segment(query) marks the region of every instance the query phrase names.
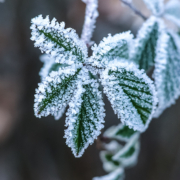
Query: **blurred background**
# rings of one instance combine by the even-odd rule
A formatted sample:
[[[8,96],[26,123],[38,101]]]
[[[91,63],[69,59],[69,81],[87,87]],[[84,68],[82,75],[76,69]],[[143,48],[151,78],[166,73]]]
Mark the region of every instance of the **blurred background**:
[[[39,14],[50,15],[50,18],[56,17],[58,21],[66,21],[66,27],[71,27],[77,30],[77,32],[80,36],[84,19],[85,5],[81,0],[7,0],[3,3],[0,3],[0,180],[89,180],[96,176],[100,176],[105,174],[102,168],[102,164],[99,158],[99,151],[96,147],[96,142],[86,150],[82,158],[76,159],[71,152],[70,148],[66,146],[64,137],[64,126],[65,116],[57,122],[53,117],[49,117],[38,119],[34,116],[33,107],[35,89],[40,81],[39,71],[43,64],[38,60],[41,53],[39,49],[34,47],[33,43],[30,39],[31,33],[29,28],[31,19]],[[163,113],[159,119],[154,119],[146,132],[141,135],[141,148],[138,163],[135,167],[126,170],[126,180],[180,180],[180,99],[177,103]],[[97,21],[97,27],[94,34],[93,40],[97,43],[105,36],[109,33],[113,34],[125,31],[130,30],[135,34],[144,21],[126,7],[121,5],[120,0],[99,0],[99,11],[100,15]],[[105,96],[104,98],[106,105],[106,118],[105,129],[119,122]],[[140,11],[148,17],[151,13],[146,9],[142,0],[133,0],[134,3]]]

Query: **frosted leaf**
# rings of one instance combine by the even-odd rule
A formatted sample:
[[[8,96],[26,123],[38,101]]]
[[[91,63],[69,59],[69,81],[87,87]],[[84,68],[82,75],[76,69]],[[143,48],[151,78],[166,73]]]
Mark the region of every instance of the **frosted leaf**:
[[[138,70],[133,63],[122,63],[113,61],[105,71],[101,73],[101,80],[104,87],[104,91],[111,103],[112,107],[114,111],[118,116],[121,120],[123,124],[125,124],[131,128],[142,132],[146,130],[152,118],[152,116],[156,108],[157,101],[155,88],[152,81],[146,75],[143,70]]]
[[[41,51],[46,53],[47,54],[51,54],[51,56],[55,58],[56,62],[64,64],[64,63],[69,64],[84,62],[87,56],[87,48],[85,44],[80,40],[74,29],[69,28],[64,30],[65,23],[63,22],[59,24],[56,20],[55,17],[50,23],[48,15],[44,20],[41,14],[39,16],[32,19],[32,26],[31,24],[32,35],[31,40],[36,42],[34,43],[35,47],[39,47]]]
[[[57,63],[55,62],[55,58],[52,57],[48,55],[44,54],[40,56],[41,63],[42,61],[44,64],[39,73],[40,76],[42,80],[48,76],[52,71],[58,71],[60,67],[61,68],[69,66],[67,64],[63,64]]]
[[[151,10],[153,14],[159,16],[163,13],[164,9],[164,5],[163,1],[165,0],[143,0],[148,8],[149,9]]]
[[[176,24],[176,25],[180,27],[180,1],[178,0],[171,0],[167,2],[165,6],[165,8],[164,17],[170,20]]]
[[[159,100],[159,102],[157,110],[154,116],[155,117],[159,117],[159,116],[164,110],[176,102],[174,101],[179,97],[180,93],[180,39],[178,35],[172,32],[168,32],[164,31],[158,41],[157,56],[155,60],[155,69],[154,73],[155,83]]]
[[[55,120],[59,120],[63,115],[65,113],[66,107],[65,105],[64,107],[62,107],[59,111],[54,113],[54,116]]]
[[[156,51],[157,41],[159,34],[161,31],[163,27],[162,22],[153,16],[146,21],[138,32],[137,37],[135,40],[134,45],[131,52],[130,59],[134,62],[138,64],[139,64],[139,68],[142,69],[147,70],[154,65],[154,60],[156,55]]]
[[[93,143],[96,138],[100,135],[101,131],[100,130],[105,126],[103,125],[105,116],[104,111],[104,104],[102,100],[102,95],[98,88],[100,86],[99,85],[95,79],[91,79],[89,76],[88,71],[86,70],[87,72],[82,72],[80,76],[78,77],[82,79],[83,80],[79,82],[78,86],[74,93],[74,95],[70,103],[69,104],[69,108],[66,114],[67,114],[66,125],[68,127],[65,131],[65,136],[67,145],[70,146],[75,157],[81,157],[87,147]]]
[[[93,53],[92,57],[89,58],[89,62],[90,62],[92,66],[101,67],[107,67],[108,63],[116,58],[116,59],[119,58],[128,59],[129,57],[129,50],[133,43],[133,35],[132,35],[129,30],[128,32],[120,33],[113,36],[109,35],[108,37],[103,39],[98,46],[96,44],[92,47]]]
[[[107,175],[100,177],[94,177],[93,180],[124,180],[125,175],[124,174],[124,169],[123,168],[120,168],[116,169],[116,170],[112,172]]]
[[[40,118],[42,116],[47,116],[50,114],[54,115],[56,113],[64,107],[65,107],[70,100],[75,89],[77,85],[77,79],[79,72],[80,74],[81,66],[77,66],[73,66],[67,67],[56,72],[52,71],[49,76],[46,77],[39,85],[38,89],[36,89],[35,100],[34,108],[35,114],[36,116]]]
[[[137,131],[133,131],[135,130],[129,128],[129,127],[122,124],[117,125],[119,126],[113,126],[108,129],[105,131],[103,136],[106,137],[115,139],[127,142],[136,132],[137,134]]]
[[[97,8],[98,10],[98,0],[82,0],[85,4],[86,2],[86,7],[85,20],[82,32],[81,39],[89,46],[94,42],[91,42],[92,35],[95,28],[95,26],[96,20],[99,15]]]
[[[115,162],[112,158],[122,147],[117,141],[114,141],[110,142],[111,143],[105,145],[104,148],[107,150],[105,151],[101,151],[100,154],[101,161],[103,162],[103,168],[106,172],[110,172],[115,170],[121,166],[121,163],[120,162],[115,160]]]
[[[127,144],[115,154],[112,158],[113,161],[117,161],[121,163],[122,167],[125,167],[134,166],[137,162],[138,157],[140,148],[139,135],[139,133],[135,134],[134,134]]]

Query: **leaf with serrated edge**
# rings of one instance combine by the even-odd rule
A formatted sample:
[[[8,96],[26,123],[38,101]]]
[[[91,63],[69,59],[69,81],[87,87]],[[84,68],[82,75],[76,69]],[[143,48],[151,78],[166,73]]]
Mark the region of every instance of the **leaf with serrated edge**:
[[[160,114],[167,108],[174,104],[176,99],[180,96],[180,39],[178,35],[173,32],[171,32],[163,31],[161,36],[158,41],[157,56],[155,60],[155,69],[154,73],[155,83],[157,91],[159,102],[158,107],[155,114],[154,113],[154,117],[159,117]]]
[[[59,24],[56,20],[55,17],[50,23],[48,15],[44,20],[41,14],[38,16],[32,19],[32,26],[31,24],[32,35],[31,40],[36,42],[34,43],[35,47],[39,47],[41,51],[47,53],[45,54],[49,54],[56,59],[56,62],[64,64],[65,63],[67,64],[80,63],[84,62],[87,57],[87,48],[84,42],[81,41],[78,36],[74,30],[70,28],[66,29],[64,29],[65,25],[65,23],[63,22]]]
[[[107,175],[100,177],[95,177],[91,180],[124,180],[124,176],[125,178],[124,173],[124,169],[123,168],[120,168],[116,169],[116,170],[112,172]]]
[[[104,124],[104,116],[105,118],[104,109],[104,104],[102,100],[102,95],[98,88],[99,86],[97,82],[97,80],[93,79],[90,78],[87,69],[84,68],[81,73],[81,75],[82,81],[80,81],[72,99],[72,100],[69,104],[69,108],[66,114],[67,114],[66,125],[68,127],[65,131],[65,136],[67,145],[70,146],[75,157],[81,157],[87,147],[92,144],[97,137],[101,132],[100,130],[104,127],[103,122]]]
[[[142,132],[146,130],[151,120],[156,107],[157,101],[156,93],[155,88],[152,81],[146,75],[143,70],[140,70],[132,63],[113,61],[105,71],[101,73],[101,81],[104,88],[104,91],[111,103],[112,107],[114,111],[118,116],[121,120],[123,124],[125,124],[131,128],[138,131]]]
[[[165,8],[164,17],[169,20],[173,22],[178,26],[180,27],[180,1],[178,0],[171,0],[167,2],[165,6]]]
[[[106,130],[103,135],[105,137],[111,138],[127,142],[136,132],[137,134],[137,131],[133,131],[135,130],[129,128],[129,127],[122,124],[117,125],[119,126],[113,126]]]
[[[164,5],[163,1],[165,0],[143,0],[148,8],[149,9],[151,10],[153,14],[158,16],[162,14],[164,10]]]
[[[112,157],[112,160],[117,161],[119,161],[121,163],[122,167],[126,167],[133,166],[137,163],[137,159],[139,154],[140,147],[139,136],[140,136],[138,132],[137,134],[134,134],[127,144],[121,149]]]
[[[70,100],[74,91],[74,90],[77,86],[77,83],[78,75],[81,70],[81,66],[79,65],[73,65],[71,66],[60,70],[56,72],[52,71],[49,76],[46,77],[39,85],[38,89],[36,89],[35,100],[34,108],[35,114],[36,116],[40,118],[42,116],[47,116],[50,114],[54,115],[56,113],[64,107],[68,105],[67,104]]]
[[[69,66],[66,64],[55,63],[55,58],[51,57],[50,55],[44,54],[40,56],[41,63],[42,61],[44,64],[39,73],[39,74],[41,78],[41,80],[43,80],[53,71],[57,71],[60,69],[58,68],[63,68]]]
[[[156,54],[156,49],[158,37],[163,25],[162,24],[161,20],[158,20],[156,17],[152,16],[145,22],[138,32],[137,36],[134,42],[134,45],[130,53],[130,60],[138,64],[140,69],[148,70],[149,69],[154,65],[154,61]]]
[[[93,65],[91,66],[102,67],[107,67],[108,63],[116,58],[122,59],[120,58],[127,59],[129,58],[129,49],[131,48],[133,41],[133,36],[129,30],[128,32],[120,33],[113,36],[109,35],[107,38],[103,38],[103,39],[97,47],[96,43],[92,48],[93,52],[93,54],[89,59],[89,63]]]

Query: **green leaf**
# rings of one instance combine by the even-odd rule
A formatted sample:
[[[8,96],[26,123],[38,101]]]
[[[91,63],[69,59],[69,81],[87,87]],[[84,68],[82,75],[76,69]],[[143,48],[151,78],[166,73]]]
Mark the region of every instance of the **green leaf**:
[[[42,61],[44,64],[39,73],[40,76],[42,80],[46,78],[52,71],[59,71],[59,68],[61,68],[61,69],[70,65],[66,64],[55,63],[55,58],[54,58],[49,55],[44,54],[40,56],[41,63]]]
[[[178,26],[180,27],[180,1],[178,0],[171,0],[166,3],[164,14],[164,17],[173,22]]]
[[[40,118],[42,116],[47,116],[50,114],[54,115],[55,114],[65,107],[70,100],[74,92],[74,90],[77,86],[77,79],[81,69],[81,66],[69,66],[71,67],[64,68],[64,69],[57,72],[53,72],[47,77],[46,78],[42,83],[40,83],[38,88],[36,91],[35,99],[35,103],[34,107],[35,115]]]
[[[126,142],[129,141],[130,138],[136,133],[137,133],[137,131],[133,131],[135,130],[129,128],[129,127],[122,124],[117,125],[119,126],[113,126],[106,130],[104,134],[105,137],[111,138],[124,141]]]
[[[154,73],[155,83],[157,91],[159,102],[157,110],[154,116],[155,117],[159,117],[160,114],[168,107],[175,103],[175,101],[180,95],[180,39],[178,35],[174,33],[169,31],[170,32],[163,31],[161,36],[159,39],[158,43],[157,56],[155,60],[155,69]]]
[[[67,114],[66,125],[68,127],[66,131],[65,132],[65,138],[67,138],[66,142],[69,147],[71,147],[72,151],[76,158],[77,157],[81,157],[87,147],[94,142],[94,141],[101,132],[100,130],[104,127],[103,122],[104,124],[104,104],[102,100],[102,95],[98,88],[99,86],[97,82],[97,80],[88,78],[89,74],[87,71],[86,73],[82,73],[82,79],[84,79],[83,83],[79,82],[77,90],[75,92],[71,102],[69,104],[70,109],[69,107]]]
[[[120,168],[116,169],[116,170],[112,172],[107,175],[100,177],[94,177],[93,180],[124,180],[124,169],[123,168]]]
[[[89,61],[91,65],[99,67],[107,67],[107,66],[111,60],[112,61],[115,59],[128,59],[129,57],[129,51],[132,45],[133,41],[133,35],[132,35],[129,30],[128,32],[120,33],[113,36],[109,35],[108,37],[103,39],[98,46],[96,44],[92,47],[93,53],[92,57],[89,58]]]
[[[112,105],[114,112],[117,113],[118,117],[121,118],[122,123],[134,129],[142,132],[146,130],[152,118],[152,116],[156,108],[157,101],[155,88],[152,81],[146,75],[143,70],[138,70],[134,64],[114,62],[101,74],[101,80],[104,87],[104,91],[106,94]]]
[[[159,16],[163,13],[164,7],[163,1],[165,0],[143,0],[148,8],[151,10],[154,15]]]
[[[140,69],[144,69],[145,71],[149,69],[154,65],[154,61],[156,54],[157,38],[158,40],[159,34],[162,28],[162,24],[161,21],[154,17],[150,17],[143,25],[139,31],[138,32],[137,37],[134,43],[130,57],[130,59],[134,62],[138,64]]]
[[[60,25],[58,22],[57,23],[55,17],[50,23],[48,15],[45,19],[43,19],[41,14],[39,16],[32,19],[32,27],[31,25],[32,35],[31,40],[35,41],[35,47],[39,47],[41,51],[46,53],[47,54],[51,54],[51,56],[55,58],[57,63],[64,64],[82,63],[86,60],[87,56],[87,48],[85,44],[80,40],[74,29],[69,28],[64,30],[65,23],[63,21]]]
[[[135,133],[137,134],[134,134],[127,144],[115,154],[112,158],[112,160],[117,161],[121,163],[122,167],[134,166],[136,163],[138,158],[140,146],[139,137],[139,133]]]

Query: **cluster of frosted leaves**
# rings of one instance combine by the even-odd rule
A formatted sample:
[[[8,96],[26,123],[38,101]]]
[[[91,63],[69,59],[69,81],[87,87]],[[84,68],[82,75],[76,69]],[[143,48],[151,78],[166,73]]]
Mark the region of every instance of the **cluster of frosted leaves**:
[[[132,63],[113,61],[101,74],[101,81],[104,88],[104,91],[111,103],[113,109],[120,119],[121,117],[121,122],[132,128],[141,132],[145,131],[149,124],[152,118],[153,113],[155,112],[157,101],[156,93],[155,88],[152,81],[148,78],[144,71],[145,70],[140,70]]]
[[[123,173],[122,175],[121,173],[122,179],[124,179],[124,168],[134,166],[137,162],[138,154],[139,156],[140,144],[139,139],[140,135],[138,132],[134,132],[136,133],[129,135],[129,138],[124,140],[120,139],[126,143],[124,146],[120,145],[119,142],[115,141],[112,141],[108,144],[104,144],[104,149],[107,149],[105,150],[100,152],[100,157],[103,163],[103,167],[106,172],[111,173],[105,176],[99,177],[100,180],[106,177],[109,177],[110,175],[115,173],[116,175],[117,170],[122,169]],[[120,134],[125,134],[127,135],[132,130],[122,124],[118,126],[120,130],[124,129],[124,132]],[[111,127],[104,133],[104,137],[107,138],[107,132],[114,131],[114,132],[117,131],[117,127],[113,126],[115,127]],[[112,180],[116,179],[117,178],[113,177]],[[96,178],[92,179],[94,180]]]
[[[135,40],[134,45],[131,51],[130,58],[132,61],[138,64],[140,69],[148,70],[149,69],[154,65],[154,61],[156,54],[156,50],[158,37],[163,27],[163,26],[162,22],[158,19],[156,17],[152,16],[146,21],[138,32],[137,37]]]
[[[93,53],[92,57],[89,58],[89,63],[93,66],[101,68],[103,67],[107,67],[109,63],[115,59],[128,59],[129,57],[129,51],[133,43],[133,35],[132,35],[129,30],[128,32],[120,33],[113,36],[109,35],[108,37],[103,39],[98,46],[96,44],[92,47]]]
[[[178,35],[176,33],[168,31],[164,31],[158,41],[157,54],[157,56],[155,60],[155,69],[154,73],[155,83],[159,100],[159,102],[157,110],[155,114],[154,113],[154,117],[158,117],[165,109],[175,103],[175,101],[180,95],[180,39]]]
[[[122,124],[117,125],[119,126],[113,126],[109,128],[109,129],[104,132],[104,136],[108,138],[110,138],[123,141],[127,142],[132,136],[133,135],[136,133],[137,133],[137,131],[133,131],[135,130],[129,128],[129,127]]]
[[[102,95],[100,90],[99,92],[99,85],[96,79],[91,79],[89,76],[88,72],[84,73],[82,73],[82,81],[79,81],[79,83],[76,90],[75,89],[74,95],[70,103],[69,104],[69,108],[66,114],[67,116],[66,123],[67,129],[65,132],[65,138],[67,138],[66,142],[69,147],[71,147],[73,154],[77,157],[81,157],[87,147],[94,142],[94,141],[100,133],[100,130],[105,126],[103,126],[105,114],[104,111],[104,104],[102,100]]]
[[[68,64],[63,64],[57,63],[55,62],[55,58],[51,57],[50,55],[44,54],[40,56],[41,63],[42,61],[44,64],[39,73],[39,74],[41,78],[41,80],[42,80],[48,76],[52,71],[57,71],[60,69],[58,68],[63,68],[68,66]]]
[[[68,67],[67,67],[58,71],[52,71],[39,85],[38,89],[36,89],[35,100],[34,108],[35,114],[36,116],[40,118],[42,116],[47,116],[50,114],[54,115],[56,113],[66,106],[67,106],[67,104],[70,100],[72,96],[77,85],[78,76],[82,67],[79,65],[73,65]]]
[[[31,40],[36,42],[34,43],[35,47],[39,47],[41,51],[51,55],[56,61],[57,62],[61,64],[70,64],[77,63],[75,64],[81,63],[85,61],[87,57],[87,48],[83,41],[80,40],[78,36],[74,30],[70,28],[64,29],[65,25],[65,23],[63,22],[59,24],[56,20],[55,17],[50,23],[48,15],[44,20],[41,14],[39,16],[32,19],[32,26],[31,24],[32,35]]]
[[[143,0],[148,8],[151,10],[154,15],[161,15],[163,13],[164,9],[164,5],[163,1],[165,0]]]
[[[164,14],[165,18],[169,19],[170,20],[176,24],[176,25],[180,27],[180,1],[178,0],[171,0],[167,2],[165,6],[165,10]]]

